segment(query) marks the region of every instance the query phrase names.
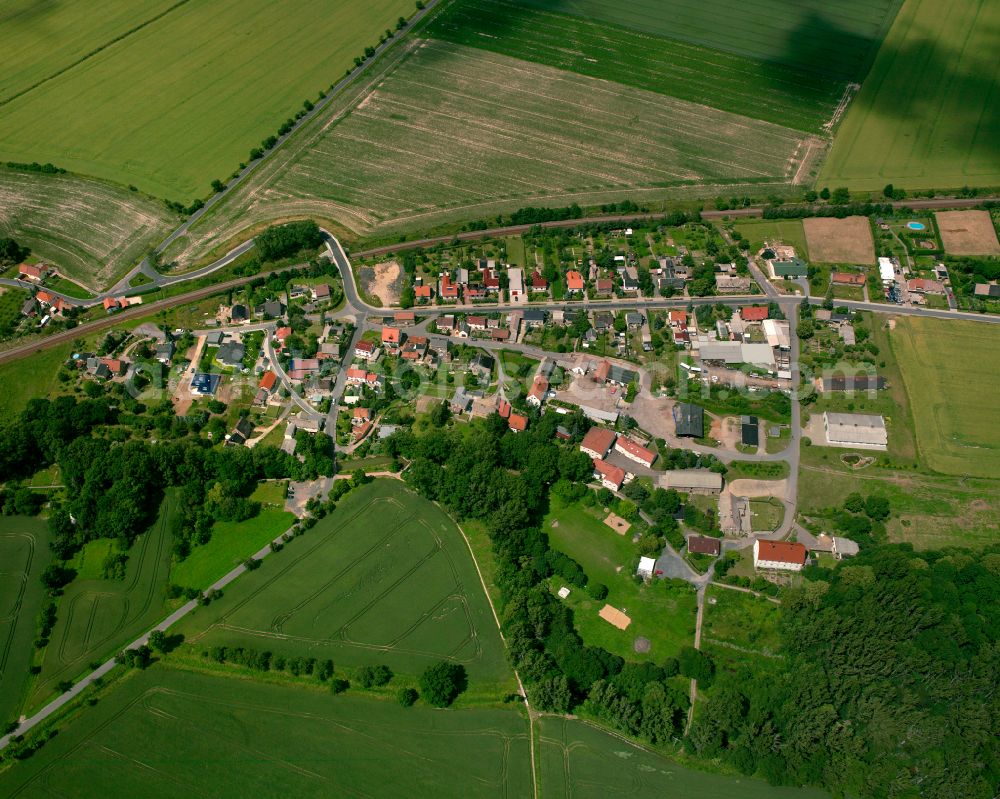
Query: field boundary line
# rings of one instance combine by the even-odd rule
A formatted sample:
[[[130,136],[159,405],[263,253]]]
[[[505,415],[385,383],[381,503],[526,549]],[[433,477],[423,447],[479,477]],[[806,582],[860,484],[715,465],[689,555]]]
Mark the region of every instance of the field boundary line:
[[[528,713],[529,727],[529,746],[533,786],[533,793],[534,799],[539,799],[538,773],[537,773],[534,742],[534,714],[532,710],[522,681],[516,669],[512,665],[511,667],[516,679]],[[465,542],[493,616],[497,625],[498,631],[505,648],[507,645],[498,616],[470,542],[464,530],[457,520],[452,520],[461,534]],[[434,504],[444,513],[451,518],[436,500]]]
[[[112,46],[124,40],[146,27],[158,21],[178,8],[187,4],[191,0],[180,0],[158,14],[123,33],[82,56],[77,60],[8,97],[0,99],[0,107],[4,106],[68,72]]]

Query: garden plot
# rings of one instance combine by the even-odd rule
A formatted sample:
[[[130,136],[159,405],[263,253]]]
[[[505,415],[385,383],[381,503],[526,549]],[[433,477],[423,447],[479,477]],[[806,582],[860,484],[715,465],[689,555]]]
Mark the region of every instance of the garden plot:
[[[1000,255],[1000,245],[989,211],[969,210],[967,211],[949,211],[937,212],[935,216],[945,251],[951,255]]]
[[[840,219],[829,217],[805,218],[802,223],[807,240],[810,259],[815,262],[871,265],[875,264],[875,252],[870,220],[862,216],[853,216]]]

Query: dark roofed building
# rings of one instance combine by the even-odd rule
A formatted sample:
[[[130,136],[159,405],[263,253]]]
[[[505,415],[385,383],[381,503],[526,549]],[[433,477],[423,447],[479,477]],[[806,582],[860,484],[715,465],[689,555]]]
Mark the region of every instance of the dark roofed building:
[[[705,536],[697,536],[693,535],[688,538],[688,551],[693,554],[704,554],[712,556],[718,556],[721,551],[721,543],[719,539]]]
[[[529,309],[531,308],[523,310],[522,319],[526,326],[537,326],[544,325],[546,321],[547,315],[546,311],[539,309]]]
[[[824,393],[831,392],[837,392],[879,390],[883,390],[888,386],[885,377],[872,375],[858,375],[854,376],[839,376],[822,378],[822,389]]]
[[[673,414],[675,423],[676,435],[684,437],[704,438],[704,409],[700,406],[689,403],[677,403],[673,409]]]
[[[741,443],[746,446],[758,447],[759,443],[759,421],[757,417],[753,416],[741,416]]]

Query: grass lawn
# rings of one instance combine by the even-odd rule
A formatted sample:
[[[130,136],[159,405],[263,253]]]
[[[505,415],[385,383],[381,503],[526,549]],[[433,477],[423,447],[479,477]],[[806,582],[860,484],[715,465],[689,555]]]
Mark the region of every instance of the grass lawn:
[[[773,667],[780,657],[781,644],[779,632],[780,606],[766,599],[728,588],[710,584],[706,590],[706,603],[703,621],[701,647],[715,659],[718,670],[734,671],[751,664],[755,669]]]
[[[61,470],[58,464],[54,464],[46,468],[37,472],[33,475],[28,483],[29,487],[42,487],[53,486],[62,484],[62,479]]]
[[[798,254],[804,260],[808,260],[808,249],[803,228],[802,221],[797,219],[787,220],[746,220],[740,219],[734,223],[734,228],[750,242],[750,251],[755,254],[763,247],[765,241],[784,243],[794,246]]]
[[[259,502],[264,506],[268,506],[280,508],[284,507],[285,498],[287,487],[287,481],[283,480],[270,480],[260,482],[250,497],[251,500]]]
[[[167,615],[171,606],[165,593],[171,558],[172,531],[177,507],[175,494],[168,493],[151,528],[139,536],[130,550],[125,579],[120,581],[100,579],[76,579],[68,586],[59,602],[58,617],[44,654],[42,669],[31,694],[29,706],[34,707],[49,699],[60,681],[74,679],[89,668],[90,662],[101,661]]]
[[[752,530],[757,531],[772,531],[778,529],[784,518],[785,509],[781,501],[773,499],[757,499],[749,501],[752,519]]]
[[[1000,426],[987,420],[995,420],[1000,407],[1000,372],[985,365],[995,363],[1000,343],[1000,331],[995,326],[973,322],[958,322],[901,316],[889,336],[913,410],[917,444],[921,461],[934,470],[947,474],[995,477],[1000,473]]]
[[[46,82],[6,104],[4,133],[0,135],[0,155],[4,160],[53,162],[71,171],[138,187],[154,195],[187,202],[207,194],[212,178],[226,178],[262,139],[275,132],[280,123],[340,77],[366,45],[377,44],[379,34],[414,9],[411,0],[349,0],[332,5],[321,0],[304,0],[289,8],[263,0],[221,0],[217,2],[178,3],[162,16],[85,59],[79,66],[58,74],[49,71]],[[26,41],[55,62],[66,59],[62,42],[40,35],[52,25],[74,25],[89,12],[82,4],[54,4],[15,29],[5,43],[21,48]],[[155,9],[134,9],[133,26],[150,20]],[[107,31],[91,37],[89,47],[99,47],[109,42]]]
[[[592,799],[660,799],[664,797],[710,799],[824,799],[829,795],[819,790],[803,788],[774,787],[761,780],[718,774],[687,768],[646,748],[633,747],[618,735],[591,726],[582,720],[545,716],[538,719],[540,743],[538,764],[544,796],[571,796]]]
[[[0,775],[0,794],[77,796],[86,799],[115,795],[162,797],[185,795],[239,799],[248,795],[266,799],[294,796],[353,796],[376,795],[419,797],[466,797],[529,796],[532,790],[527,719],[514,708],[473,707],[442,712],[419,703],[413,708],[353,694],[335,696],[319,683],[311,690],[156,667],[131,674],[95,706],[61,726],[60,733],[35,756]]]
[[[337,460],[338,473],[351,473],[358,469],[363,469],[367,472],[390,470],[393,460],[390,456],[371,456],[364,458]]]
[[[2,516],[0,520],[0,665],[0,723],[5,725],[19,716],[27,687],[28,669],[33,662],[35,651],[32,643],[36,635],[38,616],[47,600],[39,576],[51,560],[48,527],[42,519],[16,516]]]
[[[877,464],[858,470],[850,469],[841,459],[842,451],[811,447],[803,449],[798,488],[799,512],[807,514],[842,505],[846,496],[853,492],[884,495],[889,499],[892,514],[886,524],[888,540],[913,543],[914,547],[924,549],[951,546],[982,547],[1000,540],[1000,481],[942,475],[911,469],[886,469]]]
[[[62,293],[68,296],[80,299],[91,299],[95,296],[90,292],[78,284],[63,277],[49,278],[45,282],[45,288]]]
[[[791,437],[791,428],[783,426],[779,428],[779,435],[773,438],[769,435],[766,435],[767,429],[771,425],[765,425],[765,450],[769,454],[780,452],[787,448]]]
[[[98,580],[103,578],[103,566],[105,559],[117,549],[113,540],[109,539],[97,539],[84,545],[77,554],[72,566],[77,572],[77,578],[83,580]]]
[[[920,189],[1000,185],[1000,165],[995,144],[1000,138],[1000,117],[995,112],[995,87],[1000,75],[997,59],[988,54],[1000,51],[1000,4],[986,0],[957,0],[945,4],[936,0],[908,0],[903,6],[876,59],[870,73],[838,129],[832,149],[819,176],[818,185],[842,186],[865,191],[879,191],[887,182],[913,190]]]
[[[445,657],[465,665],[472,679],[508,690],[513,678],[505,660],[499,633],[464,540],[451,520],[436,506],[420,498],[396,480],[378,480],[349,494],[336,509],[305,534],[228,588],[225,597],[181,623],[180,629],[200,648],[217,644],[254,646],[292,654],[325,657],[353,666],[383,661],[397,672],[416,676],[428,665]]]
[[[170,574],[170,580],[173,584],[201,589],[206,588],[284,532],[295,522],[294,514],[280,510],[263,508],[258,516],[243,522],[215,522],[212,528],[212,537],[206,544],[195,547],[185,560],[173,564]]]
[[[0,394],[0,419],[7,421],[19,414],[26,406],[30,399],[48,397],[59,384],[57,377],[59,369],[72,353],[72,344],[57,346],[32,355],[28,358],[22,358],[0,366],[0,385],[4,386]]]
[[[677,587],[655,579],[648,585],[634,580],[634,564],[639,557],[630,535],[620,536],[581,505],[565,506],[553,497],[551,508],[543,524],[553,547],[574,558],[592,581],[603,583],[610,589],[606,600],[594,601],[583,589],[573,588],[566,601],[574,611],[574,624],[586,644],[603,647],[629,660],[650,660],[658,662],[677,654],[681,647],[692,644],[695,624],[696,595],[689,586]],[[633,621],[626,630],[620,630],[599,617],[598,612],[606,603],[624,611]],[[635,638],[642,636],[650,641],[650,650],[645,653],[635,653]],[[553,577],[550,583],[556,591],[562,584],[559,577]]]

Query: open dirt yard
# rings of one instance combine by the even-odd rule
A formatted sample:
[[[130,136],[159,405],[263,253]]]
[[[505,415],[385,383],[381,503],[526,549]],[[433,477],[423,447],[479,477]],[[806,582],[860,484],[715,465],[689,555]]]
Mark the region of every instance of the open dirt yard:
[[[851,216],[843,219],[831,218],[808,218],[803,220],[803,226],[807,241],[811,260],[824,263],[843,263],[871,265],[876,262],[873,238],[869,218],[861,216]]]
[[[1000,255],[1000,245],[989,211],[968,210],[966,211],[942,211],[935,214],[945,252],[951,255]]]
[[[364,285],[364,289],[367,294],[379,298],[383,306],[388,306],[398,304],[402,287],[402,279],[403,271],[396,260],[360,268],[360,275]]]

